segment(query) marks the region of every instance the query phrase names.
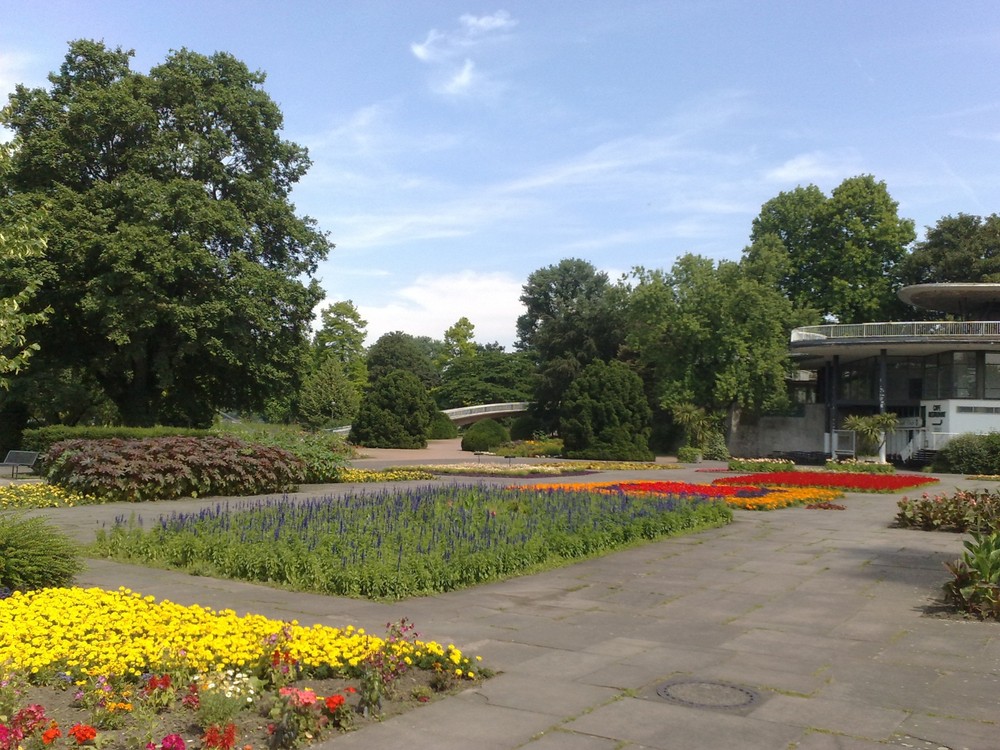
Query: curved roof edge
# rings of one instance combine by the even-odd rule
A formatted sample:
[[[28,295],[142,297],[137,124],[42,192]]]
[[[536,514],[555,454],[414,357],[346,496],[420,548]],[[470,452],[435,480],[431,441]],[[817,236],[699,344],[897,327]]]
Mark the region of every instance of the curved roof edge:
[[[914,307],[941,312],[960,315],[966,319],[994,320],[1000,318],[1000,283],[928,283],[902,287],[898,292],[899,299]]]

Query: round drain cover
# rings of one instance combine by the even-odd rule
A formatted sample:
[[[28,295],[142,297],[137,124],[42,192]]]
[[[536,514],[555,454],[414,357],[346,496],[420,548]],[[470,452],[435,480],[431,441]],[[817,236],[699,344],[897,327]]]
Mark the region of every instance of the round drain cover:
[[[731,684],[690,679],[672,681],[661,685],[656,692],[660,697],[679,704],[703,708],[717,708],[721,709],[744,708],[753,704],[758,700],[758,693],[748,688]]]

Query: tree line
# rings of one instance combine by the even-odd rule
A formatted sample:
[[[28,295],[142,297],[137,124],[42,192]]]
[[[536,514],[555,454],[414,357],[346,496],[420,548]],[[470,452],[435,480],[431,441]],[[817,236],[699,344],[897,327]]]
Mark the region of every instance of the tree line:
[[[638,268],[613,281],[586,260],[571,257],[530,273],[523,288],[515,349],[474,343],[474,325],[463,315],[439,340],[393,332],[366,347],[365,323],[349,299],[326,306],[313,333],[313,311],[324,295],[313,275],[334,246],[312,218],[297,214],[289,194],[311,165],[306,149],[281,137],[282,113],[264,89],[265,76],[225,52],[207,56],[181,49],[143,75],[130,69],[133,52],[82,39],[74,42],[46,87],[17,86],[0,118],[15,137],[0,153],[0,404],[0,419],[6,425],[98,422],[206,426],[220,409],[253,412],[274,421],[297,421],[311,428],[383,420],[417,398],[431,422],[437,409],[487,402],[529,400],[531,431],[562,431],[573,441],[626,445],[635,432],[661,446],[686,434],[711,435],[736,410],[764,413],[785,406],[789,330],[805,324],[911,319],[920,314],[901,305],[895,291],[908,282],[1000,280],[1000,216],[944,216],[918,243],[913,222],[902,217],[885,184],[869,174],[850,177],[826,195],[815,184],[781,193],[763,205],[737,262],[684,254],[667,269]]]

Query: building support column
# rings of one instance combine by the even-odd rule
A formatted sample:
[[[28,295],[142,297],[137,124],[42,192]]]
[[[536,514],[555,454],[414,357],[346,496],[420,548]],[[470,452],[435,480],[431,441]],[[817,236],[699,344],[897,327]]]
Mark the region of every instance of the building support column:
[[[837,447],[836,443],[837,411],[837,400],[839,369],[839,355],[834,355],[829,366],[828,391],[828,408],[830,447],[830,457],[836,459],[837,456],[836,451]]]
[[[878,414],[886,414],[887,402],[887,350],[881,348],[878,359]],[[879,449],[879,462],[886,463],[886,454],[887,434],[883,431],[881,435],[881,441]]]

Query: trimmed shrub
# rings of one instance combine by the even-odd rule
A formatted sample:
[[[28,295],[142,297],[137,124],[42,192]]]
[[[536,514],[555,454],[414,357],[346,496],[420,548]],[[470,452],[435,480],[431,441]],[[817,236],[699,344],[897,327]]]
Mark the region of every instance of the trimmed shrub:
[[[677,461],[683,463],[696,463],[702,460],[701,450],[692,446],[682,446],[677,451]]]
[[[415,374],[402,370],[396,370],[376,381],[364,395],[357,416],[353,422],[349,440],[353,444],[376,448],[394,448],[415,449],[425,447],[432,414],[437,410],[424,385]]]
[[[510,434],[504,426],[495,420],[491,419],[485,419],[472,424],[462,437],[461,447],[463,451],[470,451],[474,452],[491,451],[510,441]]]
[[[702,448],[703,457],[707,460],[724,461],[728,461],[730,456],[723,433],[717,430],[712,430],[706,436]]]
[[[64,534],[39,517],[28,518],[15,513],[1,513],[0,518],[0,589],[23,591],[51,587],[63,587],[71,584],[75,576],[82,568],[76,545]]]
[[[428,439],[438,440],[457,438],[459,433],[458,428],[452,420],[442,411],[436,411],[431,415],[431,419],[428,431]]]
[[[210,495],[246,495],[289,490],[302,480],[305,470],[303,462],[288,451],[270,446],[246,443],[232,436],[155,438],[142,440],[69,440],[54,444],[46,455],[45,472],[50,482],[71,491],[95,496],[104,501],[138,502]]]
[[[986,434],[965,434],[959,435],[946,444],[936,455],[933,464],[934,472],[949,473],[993,475],[1000,474],[1000,433],[993,432]]]
[[[113,439],[125,439],[129,440],[168,437],[206,437],[212,434],[209,430],[160,426],[148,427],[51,425],[44,427],[24,430],[21,443],[24,450],[46,453],[53,444],[66,440]]]
[[[655,458],[647,445],[651,430],[651,413],[641,379],[625,363],[618,361],[607,363],[598,360],[586,366],[569,386],[562,400],[559,431],[564,443],[565,455],[570,458],[586,458],[604,460],[646,461]]]

